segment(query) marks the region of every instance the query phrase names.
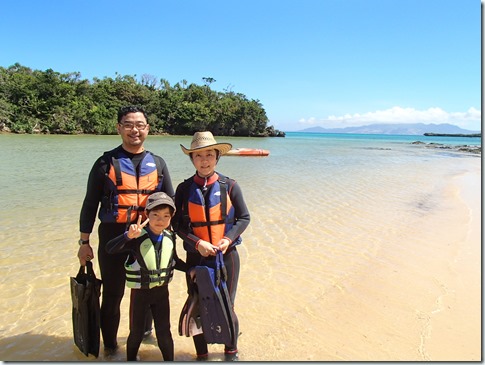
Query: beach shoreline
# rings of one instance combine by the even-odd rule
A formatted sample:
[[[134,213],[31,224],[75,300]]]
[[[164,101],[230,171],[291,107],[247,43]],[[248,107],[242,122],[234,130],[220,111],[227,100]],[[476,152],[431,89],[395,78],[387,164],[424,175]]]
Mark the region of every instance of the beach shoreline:
[[[276,360],[354,361],[481,361],[481,264],[480,223],[481,219],[480,200],[476,198],[480,188],[480,170],[451,178],[447,188],[448,198],[454,201],[454,197],[459,196],[461,203],[442,208],[443,212],[425,223],[431,225],[428,232],[416,228],[424,234],[420,241],[398,252],[397,247],[409,243],[413,236],[402,236],[396,245],[382,248],[368,266],[338,282],[321,299],[321,310],[327,326],[318,330],[325,340],[320,357],[309,357],[303,349],[301,359],[278,356]],[[448,233],[454,231],[453,237]]]
[[[430,333],[429,350],[433,360],[440,361],[461,361],[465,359],[472,361],[481,361],[482,334],[481,329],[481,240],[481,173],[477,171],[458,176],[454,180],[458,190],[458,194],[464,206],[463,215],[466,219],[464,223],[467,227],[463,241],[457,244],[457,251],[450,265],[450,271],[445,294],[442,298],[440,310],[444,312],[442,316],[435,316],[433,326],[433,333]]]

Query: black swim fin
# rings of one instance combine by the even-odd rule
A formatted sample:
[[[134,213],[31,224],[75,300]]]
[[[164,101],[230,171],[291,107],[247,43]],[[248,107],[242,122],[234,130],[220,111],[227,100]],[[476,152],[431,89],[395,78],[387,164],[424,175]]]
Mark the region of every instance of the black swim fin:
[[[189,286],[189,295],[182,309],[179,320],[178,331],[180,336],[184,336],[189,337],[197,335],[203,333],[200,315],[199,312],[198,293],[197,288],[192,278],[188,276]]]
[[[228,318],[229,325],[231,334],[231,343],[228,347],[234,347],[237,340],[238,330],[238,322],[234,311],[234,307],[228,290],[226,282],[227,278],[227,272],[224,264],[222,251],[219,256],[220,264],[220,271],[221,277],[219,286],[224,305]]]
[[[216,258],[216,269],[206,266],[196,266],[195,270],[195,282],[197,286],[199,298],[199,309],[204,336],[207,343],[217,343],[232,347],[235,341],[232,305],[225,283],[225,278],[221,277],[221,271],[224,266],[222,252],[219,252]]]

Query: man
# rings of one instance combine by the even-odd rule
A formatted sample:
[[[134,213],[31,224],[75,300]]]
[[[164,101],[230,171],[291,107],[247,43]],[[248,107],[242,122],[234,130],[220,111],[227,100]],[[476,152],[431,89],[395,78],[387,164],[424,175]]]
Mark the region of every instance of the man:
[[[96,160],[89,174],[86,193],[80,215],[80,235],[78,255],[81,265],[85,265],[87,260],[91,260],[95,257],[89,240],[99,207],[98,248],[98,260],[103,283],[100,325],[106,355],[114,353],[118,347],[117,336],[120,319],[120,306],[125,288],[125,274],[124,263],[127,258],[126,254],[108,255],[105,248],[108,241],[121,234],[142,215],[145,221],[144,211],[148,195],[154,192],[161,191],[173,198],[174,194],[172,183],[166,163],[161,157],[145,150],[143,144],[149,132],[148,118],[145,111],[139,107],[130,106],[119,109],[118,116],[117,130],[122,140],[122,144],[114,149],[105,153]]]

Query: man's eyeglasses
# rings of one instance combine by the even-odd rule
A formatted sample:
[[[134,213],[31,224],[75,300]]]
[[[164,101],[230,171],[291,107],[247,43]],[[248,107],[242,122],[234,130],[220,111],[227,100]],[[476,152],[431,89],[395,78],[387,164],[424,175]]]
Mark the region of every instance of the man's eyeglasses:
[[[149,124],[140,122],[141,123],[134,123],[136,124],[130,123],[119,123],[124,130],[130,131],[134,129],[135,128],[140,131],[145,130]]]

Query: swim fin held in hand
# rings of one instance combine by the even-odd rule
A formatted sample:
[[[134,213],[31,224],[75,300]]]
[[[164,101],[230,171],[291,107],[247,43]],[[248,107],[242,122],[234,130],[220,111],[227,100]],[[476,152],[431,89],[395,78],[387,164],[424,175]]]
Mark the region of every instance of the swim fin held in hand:
[[[189,337],[197,335],[203,333],[202,326],[199,311],[199,300],[197,288],[194,282],[194,278],[192,276],[188,278],[189,286],[189,295],[183,307],[179,320],[178,331],[180,336],[184,336]]]
[[[207,343],[219,343],[231,347],[235,343],[234,322],[232,304],[226,285],[225,269],[222,252],[218,252],[216,259],[216,268],[201,265],[195,267],[195,282],[198,290],[199,302],[199,310],[204,336]]]

